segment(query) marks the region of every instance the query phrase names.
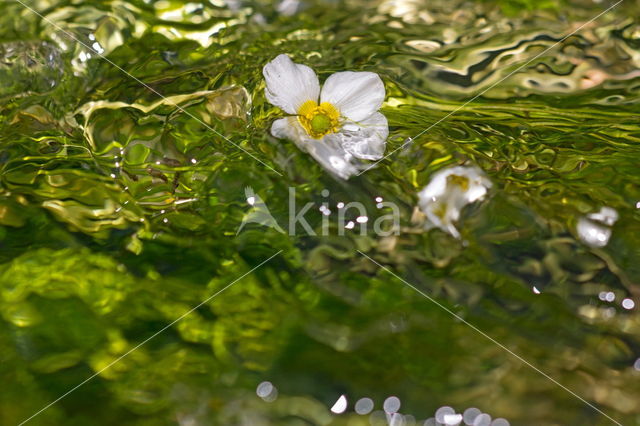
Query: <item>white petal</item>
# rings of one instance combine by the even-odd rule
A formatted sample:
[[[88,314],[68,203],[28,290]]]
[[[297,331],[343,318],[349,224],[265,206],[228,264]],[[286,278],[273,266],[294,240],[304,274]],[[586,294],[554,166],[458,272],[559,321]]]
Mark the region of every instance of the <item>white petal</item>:
[[[363,163],[344,150],[337,139],[324,137],[324,139],[312,139],[304,144],[304,147],[299,145],[301,149],[307,151],[319,163],[327,170],[332,173],[343,179],[347,179],[358,172],[366,166]]]
[[[300,134],[301,130],[304,134],[304,130],[299,126],[298,121],[296,117],[286,117],[277,120],[273,122],[271,129],[271,134],[275,137],[281,139],[288,139],[293,140],[297,139],[301,136]]]
[[[301,105],[305,102],[309,100],[317,101],[320,92],[318,78],[312,69],[304,65],[296,64],[285,54],[280,54],[273,60],[264,66],[263,73],[266,83],[265,94],[268,101],[272,104],[279,107],[289,114],[296,114]]]
[[[339,133],[327,135],[325,139],[329,138],[333,138],[337,139],[345,151],[357,158],[369,160],[377,160],[383,157],[389,131],[386,117],[380,113],[375,113],[365,120],[357,122],[346,122],[342,127]]]
[[[293,116],[277,120],[272,124],[271,133],[274,137],[288,139],[292,141],[304,152],[308,153],[325,169],[343,179],[347,179],[365,169],[369,165],[357,158],[343,148],[340,138],[335,134],[328,135],[321,139],[315,139],[309,136],[299,123],[297,117]]]
[[[358,121],[366,119],[378,110],[381,106],[385,97],[385,90],[383,82],[377,74],[370,72],[348,72],[339,72],[332,75],[325,81],[321,94],[321,102],[329,102],[339,109],[341,116],[345,117],[353,121]]]

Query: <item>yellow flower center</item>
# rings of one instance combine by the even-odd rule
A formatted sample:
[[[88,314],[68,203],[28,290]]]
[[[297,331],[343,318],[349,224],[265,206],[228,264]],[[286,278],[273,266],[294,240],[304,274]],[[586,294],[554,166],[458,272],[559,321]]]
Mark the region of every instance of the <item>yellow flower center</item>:
[[[469,188],[469,180],[468,178],[464,176],[454,175],[449,175],[447,178],[447,184],[450,184],[459,186],[463,191],[467,191]]]
[[[324,102],[319,105],[314,100],[308,100],[298,109],[298,119],[300,123],[305,130],[312,138],[319,139],[327,134],[337,132],[338,130],[340,112],[330,103]]]

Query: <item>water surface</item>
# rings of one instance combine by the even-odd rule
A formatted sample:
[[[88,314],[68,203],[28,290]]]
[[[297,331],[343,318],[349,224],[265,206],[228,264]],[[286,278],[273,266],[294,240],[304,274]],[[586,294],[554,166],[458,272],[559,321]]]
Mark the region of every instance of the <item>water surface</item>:
[[[0,4],[0,373],[0,424],[19,424],[97,372],[102,373],[28,421],[40,425],[385,425],[384,400],[393,395],[402,402],[393,424],[421,424],[445,405],[460,413],[471,406],[513,425],[589,425],[640,424],[640,319],[639,158],[640,34],[637,4],[628,0],[591,22],[613,2],[421,1],[266,2],[93,1],[5,1]],[[367,173],[344,182],[331,176],[291,142],[271,138],[267,129],[282,113],[264,100],[262,67],[281,52],[316,69],[322,80],[338,70],[366,70],[381,74],[388,94],[383,110],[392,129],[386,152],[398,151]],[[297,204],[361,201],[376,218],[376,196],[400,206],[402,233],[385,238],[351,232],[341,237],[334,222],[328,236],[288,235],[254,224],[235,234],[249,209],[244,188],[251,187],[282,225],[287,224],[289,187],[295,187]],[[461,164],[477,164],[494,184],[488,198],[463,210],[459,240],[436,228],[427,233],[412,222],[418,194],[437,170]],[[105,367],[280,250],[280,254],[104,371]],[[609,235],[606,244],[585,244],[580,225]],[[612,227],[589,217],[605,206],[619,215]],[[374,414],[358,415],[355,402],[366,396],[374,401]],[[347,410],[339,415],[328,410],[345,394]],[[307,218],[320,234],[322,213],[314,210]],[[504,348],[457,319],[442,307],[465,319]],[[398,279],[361,254],[358,250],[396,274]]]

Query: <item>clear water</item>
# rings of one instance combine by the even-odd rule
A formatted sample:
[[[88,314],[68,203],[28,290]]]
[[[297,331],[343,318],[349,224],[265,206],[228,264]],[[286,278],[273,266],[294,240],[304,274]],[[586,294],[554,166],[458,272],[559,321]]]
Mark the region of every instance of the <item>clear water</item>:
[[[639,156],[640,36],[637,3],[627,0],[593,22],[588,22],[614,3],[583,1],[383,1],[303,2],[295,12],[274,2],[80,1],[0,2],[0,314],[0,425],[50,425],[321,425],[420,424],[446,405],[461,413],[470,406],[515,425],[640,425],[640,286]],[[262,67],[281,52],[316,69],[322,79],[339,70],[368,70],[380,74],[388,91],[383,111],[391,128],[387,153],[420,134],[369,172],[346,181],[336,180],[291,142],[272,138],[267,130],[281,112],[264,101]],[[278,220],[287,223],[288,187],[296,187],[296,203],[361,201],[375,210],[376,196],[400,205],[402,233],[396,237],[347,235],[291,236],[254,224],[235,234],[249,208],[244,191],[250,185]],[[425,233],[412,222],[418,194],[438,169],[459,164],[477,164],[494,183],[489,198],[463,210],[460,241],[437,229]],[[578,223],[603,207],[615,208],[619,217],[604,248],[581,243]],[[172,322],[280,250],[280,254],[168,328]],[[403,417],[384,418],[384,400],[397,395]],[[358,415],[355,402],[366,396],[374,401],[374,414]],[[345,413],[335,414],[329,410],[342,394],[348,399]],[[307,215],[315,230],[322,228],[320,211]],[[446,308],[500,343],[501,347],[442,308]],[[278,390],[257,389],[266,380]],[[398,276],[380,268],[358,250]]]

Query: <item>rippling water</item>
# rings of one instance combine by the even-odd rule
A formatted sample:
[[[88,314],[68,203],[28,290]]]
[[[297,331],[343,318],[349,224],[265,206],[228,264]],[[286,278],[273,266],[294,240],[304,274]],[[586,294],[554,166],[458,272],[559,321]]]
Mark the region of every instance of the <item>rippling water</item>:
[[[104,425],[303,425],[421,424],[426,421],[470,422],[480,411],[517,425],[640,425],[640,286],[640,147],[640,25],[637,2],[627,0],[591,22],[614,3],[605,1],[348,1],[334,2],[204,1],[4,1],[0,5],[0,342],[0,423]],[[337,70],[369,70],[381,75],[388,94],[382,110],[391,124],[387,152],[393,154],[367,173],[346,181],[336,180],[291,142],[272,138],[267,131],[281,112],[265,102],[262,67],[281,52],[315,69],[322,80]],[[289,187],[295,187],[297,204],[360,201],[377,217],[376,196],[400,206],[401,235],[378,237],[332,231],[329,236],[285,236],[274,229],[253,224],[235,235],[249,209],[246,187],[250,187],[280,223],[287,223]],[[458,225],[460,240],[436,228],[426,232],[415,223],[419,192],[440,169],[462,164],[479,166],[492,182],[488,198],[465,209]],[[169,324],[280,250],[281,254],[165,330]],[[314,211],[307,216],[319,234],[323,214]],[[99,375],[59,400],[66,393],[99,371]],[[385,408],[403,415],[385,416]]]

